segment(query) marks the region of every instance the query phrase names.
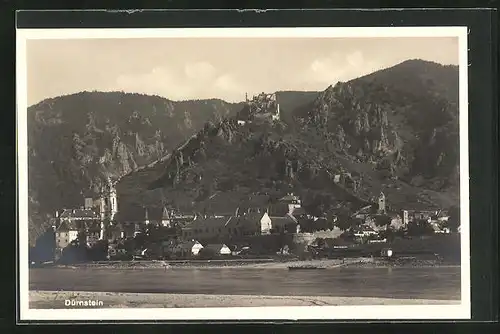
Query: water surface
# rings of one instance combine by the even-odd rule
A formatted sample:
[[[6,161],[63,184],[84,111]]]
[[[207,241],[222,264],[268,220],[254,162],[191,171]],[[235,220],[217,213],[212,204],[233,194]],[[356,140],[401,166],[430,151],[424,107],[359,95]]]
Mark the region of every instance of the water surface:
[[[387,298],[436,299],[445,300],[460,299],[460,267],[432,267],[420,268],[340,268],[321,270],[289,271],[285,269],[225,268],[196,269],[192,268],[176,268],[165,271],[161,269],[137,269],[80,268],[76,269],[48,268],[30,269],[30,290],[100,291],[113,292],[164,293],[207,294],[289,295],[304,296],[374,297]]]

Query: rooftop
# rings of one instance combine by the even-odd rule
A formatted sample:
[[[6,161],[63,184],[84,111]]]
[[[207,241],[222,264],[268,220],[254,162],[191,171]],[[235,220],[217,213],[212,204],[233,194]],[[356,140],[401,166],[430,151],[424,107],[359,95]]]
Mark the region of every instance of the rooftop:
[[[302,207],[298,207],[300,208],[294,208],[292,212],[292,215],[296,216],[303,215],[307,214],[304,208]]]
[[[287,195],[279,199],[279,201],[296,201],[300,200],[299,196],[297,196],[292,193],[291,194],[287,194]]]
[[[282,226],[294,223],[293,224],[298,223],[293,218],[287,215],[288,216],[280,217],[270,217],[272,225],[275,226]]]
[[[186,249],[188,250],[192,249],[194,245],[198,244],[201,245],[198,241],[186,241],[188,242],[183,242],[178,244],[177,247],[182,249]]]
[[[146,218],[146,210],[147,212],[147,218],[151,221],[160,221],[165,219],[169,219],[169,213],[167,210],[167,216],[165,216],[165,212],[167,209],[163,207],[144,207],[137,205],[126,205],[128,206],[121,207],[115,218],[117,221],[121,221],[125,222],[130,221],[144,221]]]
[[[208,244],[203,248],[213,250],[218,252],[219,251],[223,248],[228,246],[224,244]]]
[[[233,215],[228,217],[215,217],[203,218],[199,218],[193,221],[185,227],[186,229],[199,228],[217,228],[222,227],[227,225],[236,218]]]
[[[62,213],[61,213],[59,217],[63,219],[100,219],[100,215],[91,209],[83,209],[79,208],[81,209],[64,209]]]

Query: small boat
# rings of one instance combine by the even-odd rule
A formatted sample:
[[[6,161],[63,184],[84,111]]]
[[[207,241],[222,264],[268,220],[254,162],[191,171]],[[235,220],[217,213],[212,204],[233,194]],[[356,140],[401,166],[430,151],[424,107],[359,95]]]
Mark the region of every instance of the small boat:
[[[307,270],[322,269],[326,269],[325,267],[321,267],[309,265],[305,265],[307,266],[289,266],[288,269],[291,270]]]

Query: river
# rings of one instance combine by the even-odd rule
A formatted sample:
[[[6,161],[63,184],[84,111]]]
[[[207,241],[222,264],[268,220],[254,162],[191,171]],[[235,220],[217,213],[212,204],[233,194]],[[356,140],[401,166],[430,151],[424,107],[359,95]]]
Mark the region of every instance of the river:
[[[96,291],[105,292],[170,293],[203,294],[289,295],[306,296],[371,297],[391,298],[456,300],[460,299],[460,267],[397,268],[339,268],[323,270],[290,271],[281,269],[214,269],[177,268],[165,271],[161,269],[124,269],[90,268],[67,269],[57,268],[44,268],[30,269],[30,290]]]

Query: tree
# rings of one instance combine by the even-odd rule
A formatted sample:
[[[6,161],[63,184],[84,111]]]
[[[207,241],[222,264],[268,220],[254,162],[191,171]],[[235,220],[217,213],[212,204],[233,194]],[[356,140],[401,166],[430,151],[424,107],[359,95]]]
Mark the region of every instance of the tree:
[[[301,218],[299,221],[301,231],[305,233],[309,233],[313,232],[313,225],[314,223],[312,219],[307,219]]]
[[[66,263],[68,264],[82,262],[88,260],[88,250],[86,244],[86,236],[84,232],[80,231],[76,239],[72,241],[68,246],[63,249],[60,260],[62,263]]]
[[[324,248],[326,245],[325,239],[323,238],[317,238],[316,241],[317,247],[320,248]]]
[[[422,219],[414,222],[409,223],[408,228],[408,234],[414,236],[430,235],[434,233],[434,231],[428,221]]]
[[[101,261],[106,260],[108,252],[108,244],[107,240],[98,240],[92,247],[88,249],[88,259],[94,261]]]
[[[446,225],[451,231],[456,232],[458,229],[460,225],[460,210],[458,207],[454,206],[453,207],[449,209],[449,217]]]
[[[141,249],[147,244],[147,236],[144,234],[146,233],[140,233],[136,235],[133,240],[134,240],[134,250]]]
[[[382,239],[387,239],[387,241],[392,242],[395,238],[397,233],[391,228],[387,228],[386,230],[380,231],[380,233],[379,234]]]
[[[386,215],[379,215],[375,217],[375,222],[377,226],[388,226],[390,225],[392,220],[390,216]]]
[[[331,205],[332,201],[330,195],[325,195],[319,194],[314,196],[312,200],[304,205],[305,210],[315,216],[320,217],[324,216],[327,213],[331,210]]]
[[[218,254],[217,253],[214,249],[208,248],[202,248],[199,253],[199,257],[202,259],[212,259],[216,258]]]
[[[55,246],[55,236],[54,231],[49,227],[46,231],[37,238],[35,245],[32,249],[32,253],[31,253],[33,261],[37,261],[41,262],[53,260],[54,256]]]
[[[359,218],[355,218],[349,217],[346,219],[338,219],[335,225],[341,229],[342,231],[346,231],[352,228],[357,227],[363,224],[363,220]]]

